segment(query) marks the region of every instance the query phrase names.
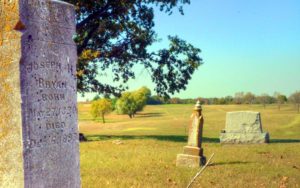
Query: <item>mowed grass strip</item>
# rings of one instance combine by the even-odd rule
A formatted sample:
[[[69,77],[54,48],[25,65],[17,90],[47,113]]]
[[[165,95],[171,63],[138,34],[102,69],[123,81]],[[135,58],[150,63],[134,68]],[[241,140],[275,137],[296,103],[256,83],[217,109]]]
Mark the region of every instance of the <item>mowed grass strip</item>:
[[[169,105],[147,106],[144,111],[138,114],[132,119],[125,115],[119,115],[112,113],[107,116],[108,123],[102,124],[100,120],[94,120],[90,114],[90,104],[79,104],[79,119],[80,131],[88,137],[89,142],[81,143],[81,171],[83,187],[185,187],[199,169],[179,168],[175,166],[177,154],[182,152],[182,147],[186,145],[187,135],[187,128],[190,123],[190,116],[194,105]],[[278,187],[282,186],[291,187],[299,187],[300,181],[300,114],[297,114],[293,105],[283,105],[279,111],[276,105],[271,105],[264,108],[260,105],[213,105],[202,107],[205,120],[204,129],[204,153],[208,157],[215,152],[213,162],[196,181],[193,187]],[[269,132],[271,137],[271,143],[259,145],[220,145],[218,138],[220,130],[224,129],[226,111],[250,110],[261,112],[263,129]]]

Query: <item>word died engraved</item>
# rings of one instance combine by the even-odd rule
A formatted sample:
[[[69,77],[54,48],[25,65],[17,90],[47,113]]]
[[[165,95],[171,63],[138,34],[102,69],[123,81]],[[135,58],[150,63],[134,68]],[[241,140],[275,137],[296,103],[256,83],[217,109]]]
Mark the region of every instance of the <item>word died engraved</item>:
[[[47,122],[46,124],[46,128],[47,130],[51,130],[62,129],[66,127],[66,123],[64,122],[57,122],[53,123],[51,122]]]

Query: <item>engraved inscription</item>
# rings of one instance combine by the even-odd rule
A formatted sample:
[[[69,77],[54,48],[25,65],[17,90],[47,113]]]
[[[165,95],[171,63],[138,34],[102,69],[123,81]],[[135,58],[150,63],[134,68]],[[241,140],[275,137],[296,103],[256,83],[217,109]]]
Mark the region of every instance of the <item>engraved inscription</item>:
[[[67,83],[66,81],[62,81],[48,80],[42,78],[38,78],[37,80],[36,78],[36,86],[37,84],[39,88],[44,89],[67,89]]]
[[[62,69],[62,64],[58,62],[52,61],[46,61],[42,62],[30,62],[25,65],[26,68],[25,68],[28,73],[32,72],[32,71],[41,69],[48,70],[57,70],[61,71]]]
[[[28,119],[33,120],[40,120],[46,118],[52,118],[62,116],[75,116],[77,113],[77,106],[75,105],[73,106],[55,107],[48,107],[44,109],[39,109],[29,108],[27,114]]]
[[[62,129],[66,127],[66,123],[64,122],[57,122],[53,123],[50,122],[46,123],[46,129],[49,130]]]
[[[75,33],[75,14],[73,6],[61,1],[53,0],[22,0],[20,16],[27,29],[22,32],[22,57],[20,65],[21,74],[20,76],[22,96],[23,133],[24,157],[27,160],[23,166],[28,167],[25,171],[25,183],[26,187],[58,187],[80,187],[79,165],[78,148],[79,150],[77,115],[76,86],[76,63],[77,59],[76,46],[73,40],[73,36]]]
[[[56,94],[42,94],[42,100],[45,101],[59,101],[67,99],[65,98],[65,94],[58,94],[54,93]]]
[[[63,63],[65,64],[52,60],[38,62],[36,61],[26,63],[25,68],[25,69],[27,73],[31,73],[34,71],[54,71],[60,73],[64,72],[64,74],[66,69],[67,73],[68,73],[72,75],[75,74],[74,70],[75,72],[74,66],[68,63],[69,64]]]
[[[57,145],[70,143],[74,142],[78,142],[78,134],[76,133],[62,133],[58,131],[48,134],[45,134],[44,136],[36,138],[31,138],[31,139],[24,142],[25,147],[26,147],[29,149],[44,147],[52,145]]]

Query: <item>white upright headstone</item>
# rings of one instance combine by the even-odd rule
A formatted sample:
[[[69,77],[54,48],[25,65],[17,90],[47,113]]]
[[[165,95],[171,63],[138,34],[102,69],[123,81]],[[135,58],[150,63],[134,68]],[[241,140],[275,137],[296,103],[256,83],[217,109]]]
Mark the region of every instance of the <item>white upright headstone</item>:
[[[223,143],[265,143],[269,142],[269,134],[263,132],[260,114],[259,112],[243,111],[239,111],[241,112],[228,112],[226,116],[226,121],[225,130],[221,131],[220,136],[220,142]]]

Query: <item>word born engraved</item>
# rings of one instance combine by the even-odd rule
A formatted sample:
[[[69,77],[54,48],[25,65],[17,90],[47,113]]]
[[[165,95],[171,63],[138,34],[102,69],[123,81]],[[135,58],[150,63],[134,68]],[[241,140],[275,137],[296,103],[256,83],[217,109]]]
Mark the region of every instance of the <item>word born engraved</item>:
[[[58,94],[54,93],[56,94],[42,94],[41,97],[42,95],[42,100],[45,101],[61,101],[66,99],[65,96],[65,94]]]
[[[77,107],[75,104],[74,106],[70,105],[72,106],[56,107],[47,107],[44,109],[40,109],[28,108],[27,112],[27,116],[29,120],[38,120],[46,118],[52,118],[62,116],[73,116],[77,114]]]
[[[67,81],[53,80],[46,80],[43,78],[37,78],[36,81],[36,85],[41,89],[67,89]]]

